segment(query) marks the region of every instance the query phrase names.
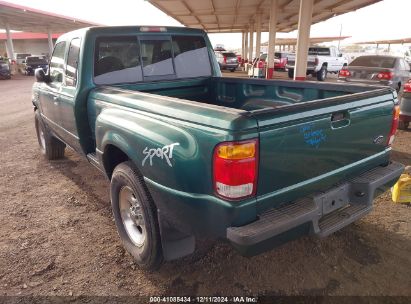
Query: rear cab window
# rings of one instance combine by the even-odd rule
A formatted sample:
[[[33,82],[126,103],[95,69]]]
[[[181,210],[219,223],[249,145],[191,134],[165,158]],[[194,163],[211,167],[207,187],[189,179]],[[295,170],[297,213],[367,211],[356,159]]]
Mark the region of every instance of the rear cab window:
[[[149,35],[140,35],[142,36],[102,37],[96,38],[95,49],[94,72],[94,82],[97,84],[110,84],[131,83],[145,81],[152,81],[166,79],[175,79],[206,76],[212,76],[211,64],[206,44],[204,38],[200,36],[164,35],[159,36]]]

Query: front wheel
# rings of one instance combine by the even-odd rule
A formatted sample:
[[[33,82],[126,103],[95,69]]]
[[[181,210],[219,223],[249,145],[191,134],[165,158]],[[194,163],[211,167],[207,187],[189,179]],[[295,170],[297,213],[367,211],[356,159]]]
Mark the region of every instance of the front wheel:
[[[137,170],[132,162],[128,161],[120,164],[115,168],[111,179],[110,195],[113,213],[118,233],[125,248],[132,256],[141,268],[149,270],[156,270],[161,264],[163,259],[160,233],[156,210],[155,206],[142,179]]]
[[[51,135],[45,126],[41,118],[40,114],[37,109],[35,112],[35,127],[38,141],[40,148],[41,153],[49,160],[63,159],[66,145],[58,139]]]
[[[327,75],[327,68],[326,66],[322,66],[320,70],[317,73],[317,80],[320,81],[324,81],[326,79]]]

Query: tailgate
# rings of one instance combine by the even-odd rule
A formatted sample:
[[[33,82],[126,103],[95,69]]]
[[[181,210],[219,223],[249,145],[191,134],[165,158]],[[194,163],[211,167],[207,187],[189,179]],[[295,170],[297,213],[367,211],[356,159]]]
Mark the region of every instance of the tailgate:
[[[258,194],[261,204],[272,204],[276,199],[280,201],[286,199],[292,200],[315,191],[323,190],[349,176],[353,176],[387,161],[389,150],[386,145],[391,126],[394,103],[393,94],[389,91],[385,90],[379,94],[359,93],[341,97],[303,103],[267,111],[257,111],[252,115],[258,120],[260,139],[260,152]]]

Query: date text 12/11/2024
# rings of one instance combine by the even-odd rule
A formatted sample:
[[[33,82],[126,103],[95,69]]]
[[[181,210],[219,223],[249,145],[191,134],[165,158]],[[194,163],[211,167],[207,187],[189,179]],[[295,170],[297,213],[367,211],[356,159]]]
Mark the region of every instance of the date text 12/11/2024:
[[[242,296],[234,296],[230,297],[220,296],[216,297],[214,296],[198,296],[194,297],[186,296],[161,296],[157,297],[150,297],[149,302],[152,303],[258,303],[258,297]]]

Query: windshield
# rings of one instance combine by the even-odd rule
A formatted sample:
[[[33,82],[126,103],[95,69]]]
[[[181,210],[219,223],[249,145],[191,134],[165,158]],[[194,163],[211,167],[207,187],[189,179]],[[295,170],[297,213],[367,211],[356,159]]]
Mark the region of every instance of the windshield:
[[[350,66],[360,66],[369,67],[388,68],[394,68],[396,58],[381,56],[360,56],[353,60],[350,64]]]
[[[26,59],[26,63],[29,64],[47,64],[47,63],[46,59],[39,57],[27,57]]]

